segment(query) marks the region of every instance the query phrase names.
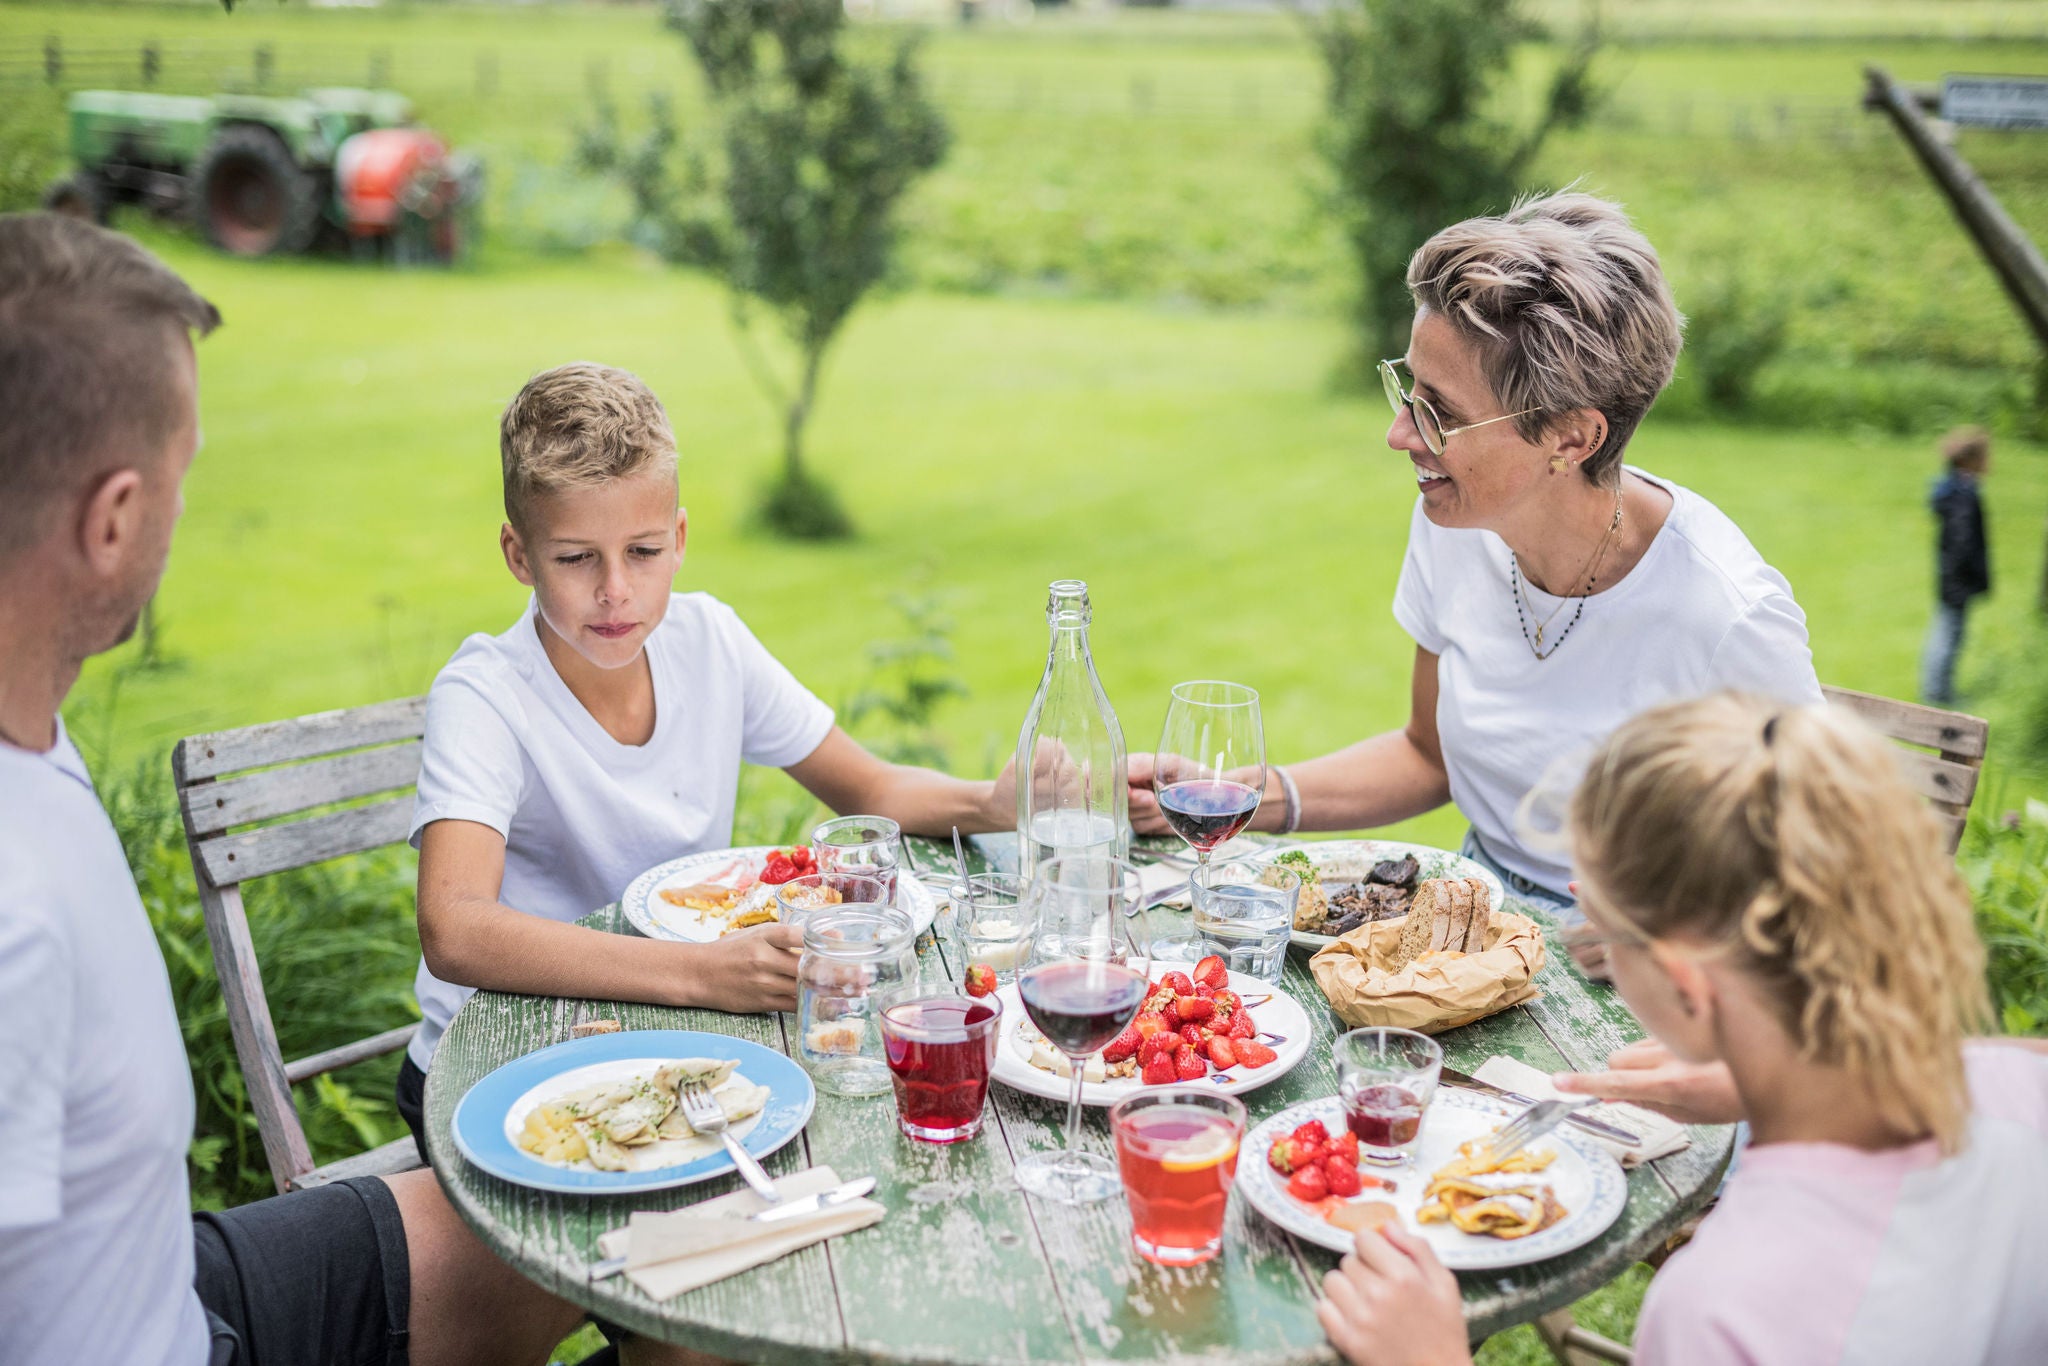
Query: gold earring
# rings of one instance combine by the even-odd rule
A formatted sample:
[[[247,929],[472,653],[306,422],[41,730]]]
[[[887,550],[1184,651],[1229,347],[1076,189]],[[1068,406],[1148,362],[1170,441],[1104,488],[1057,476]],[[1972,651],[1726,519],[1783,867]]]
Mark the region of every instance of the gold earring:
[[[1552,473],[1561,474],[1565,472],[1569,463],[1565,457],[1558,455],[1552,457],[1549,462],[1549,467]]]

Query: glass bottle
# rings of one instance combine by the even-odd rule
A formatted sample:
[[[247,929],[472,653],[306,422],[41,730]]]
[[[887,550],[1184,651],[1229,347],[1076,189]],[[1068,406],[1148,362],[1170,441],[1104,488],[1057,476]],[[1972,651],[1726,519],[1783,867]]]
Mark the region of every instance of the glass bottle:
[[[1096,673],[1088,640],[1091,611],[1085,582],[1064,579],[1050,585],[1047,613],[1051,639],[1045,673],[1021,728],[1016,760],[1020,873],[1028,879],[1044,859],[1080,855],[1125,857],[1129,845],[1127,753],[1119,723]]]

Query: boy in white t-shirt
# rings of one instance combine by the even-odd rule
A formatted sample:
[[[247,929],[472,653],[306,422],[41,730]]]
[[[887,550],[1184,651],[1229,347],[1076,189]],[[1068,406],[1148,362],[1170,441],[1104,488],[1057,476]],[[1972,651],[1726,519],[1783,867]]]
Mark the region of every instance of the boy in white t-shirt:
[[[688,525],[678,501],[675,442],[662,405],[640,380],[624,370],[577,362],[536,375],[507,408],[500,424],[506,522],[499,538],[508,569],[534,592],[529,608],[505,634],[467,639],[431,687],[413,838],[420,850],[418,916],[424,956],[416,984],[424,1019],[399,1080],[399,1106],[418,1135],[425,1070],[451,1017],[475,987],[744,1011],[794,1008],[797,929],[762,925],[699,946],[607,934],[569,923],[618,898],[635,875],[668,858],[729,845],[740,762],[782,767],[833,810],[887,815],[915,834],[993,830],[1012,824],[1015,795],[1009,775],[977,783],[878,760],[834,724],[832,713],[762,646],[729,607],[704,593],[672,593]]]

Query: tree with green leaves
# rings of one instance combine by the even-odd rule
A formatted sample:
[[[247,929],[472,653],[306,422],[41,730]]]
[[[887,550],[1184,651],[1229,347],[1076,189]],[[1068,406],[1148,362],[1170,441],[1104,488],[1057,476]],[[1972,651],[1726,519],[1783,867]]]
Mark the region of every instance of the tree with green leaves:
[[[843,0],[666,0],[666,22],[686,39],[701,69],[717,122],[718,145],[690,148],[680,178],[668,174],[668,151],[676,140],[672,118],[658,109],[654,133],[617,166],[634,196],[645,236],[670,260],[712,272],[729,287],[735,327],[751,372],[783,416],[782,467],[764,499],[763,518],[777,532],[806,539],[842,536],[852,528],[835,494],[804,467],[804,438],[828,348],[863,297],[888,275],[898,236],[896,209],[917,179],[940,163],[949,142],[946,122],[925,92],[907,39],[884,61],[861,60],[846,52]],[[795,355],[778,367],[756,331],[756,314],[767,313]]]
[[[1378,358],[1404,354],[1412,309],[1404,280],[1408,258],[1438,229],[1471,216],[1505,210],[1524,187],[1528,169],[1550,132],[1582,122],[1594,102],[1591,65],[1599,40],[1590,20],[1562,56],[1533,119],[1519,124],[1505,116],[1501,89],[1518,45],[1543,33],[1518,12],[1515,0],[1334,0],[1328,9],[1307,19],[1328,78],[1327,109],[1317,142],[1333,178],[1332,203],[1356,262],[1359,278],[1354,304],[1358,374],[1368,379]]]

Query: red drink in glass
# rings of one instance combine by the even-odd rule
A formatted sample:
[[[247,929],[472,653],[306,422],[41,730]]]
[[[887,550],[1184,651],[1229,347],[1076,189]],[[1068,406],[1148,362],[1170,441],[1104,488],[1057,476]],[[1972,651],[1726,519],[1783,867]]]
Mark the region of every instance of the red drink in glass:
[[[1419,1131],[1424,1108],[1423,1103],[1414,1093],[1399,1085],[1383,1084],[1364,1088],[1345,1098],[1348,1127],[1365,1147],[1380,1149],[1402,1148],[1414,1141]]]
[[[1363,1161],[1384,1166],[1404,1166],[1409,1160],[1440,1075],[1443,1049],[1434,1039],[1414,1031],[1385,1027],[1366,1027],[1349,1032],[1336,1040],[1332,1048],[1348,1129],[1357,1136]]]
[[[999,1029],[1001,1006],[998,1000],[947,996],[904,1002],[890,1007],[881,1014],[881,1029],[902,1131],[909,1137],[935,1143],[951,1143],[972,1138],[980,1128]]]
[[[1111,1117],[1121,1177],[1133,1219],[1133,1245],[1142,1257],[1164,1265],[1189,1265],[1212,1259],[1221,1248],[1223,1225],[1245,1123],[1245,1108],[1233,1097],[1179,1088],[1157,1089],[1128,1097],[1112,1108]]]

